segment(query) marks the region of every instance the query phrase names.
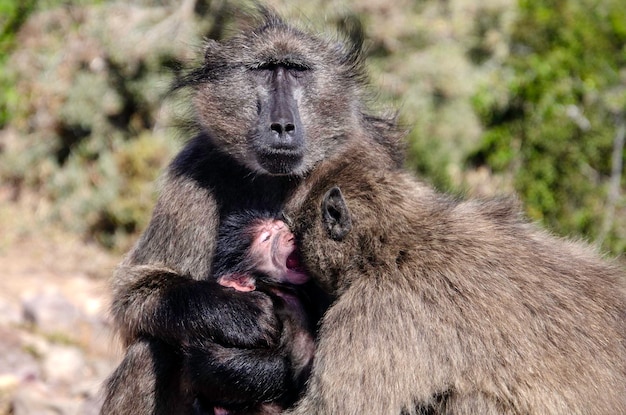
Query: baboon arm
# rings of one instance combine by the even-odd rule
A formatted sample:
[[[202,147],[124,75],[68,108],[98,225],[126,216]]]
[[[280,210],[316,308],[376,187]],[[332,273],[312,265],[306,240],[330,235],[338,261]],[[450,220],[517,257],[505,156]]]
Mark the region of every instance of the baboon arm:
[[[218,219],[217,204],[209,189],[184,174],[175,174],[172,169],[167,176],[159,199],[148,227],[135,247],[117,270],[114,278],[112,312],[123,339],[128,344],[139,336],[145,335],[178,345],[203,341],[208,338],[226,345],[249,348],[267,346],[270,338],[279,338],[278,323],[273,313],[270,299],[262,293],[239,293],[218,284],[210,278],[211,261],[214,249]]]
[[[136,266],[119,270],[132,277],[121,281],[120,286],[116,287],[112,308],[114,317],[126,342],[131,342],[138,336],[150,336],[180,346],[200,344],[209,340],[233,347],[252,348],[261,346],[267,347],[277,342],[280,334],[279,324],[273,312],[272,300],[265,294],[260,292],[241,293],[220,285],[213,281],[198,281],[180,275],[168,269],[152,266]]]

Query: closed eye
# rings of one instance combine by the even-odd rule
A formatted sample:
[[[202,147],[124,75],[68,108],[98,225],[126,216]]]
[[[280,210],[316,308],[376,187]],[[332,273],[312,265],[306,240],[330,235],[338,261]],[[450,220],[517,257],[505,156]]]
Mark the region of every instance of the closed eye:
[[[271,237],[271,233],[270,231],[266,231],[262,233],[260,238],[261,240],[261,242],[267,242]]]
[[[251,68],[257,70],[263,70],[274,71],[281,67],[288,71],[293,72],[301,72],[311,70],[310,66],[302,62],[294,61],[268,61],[257,64],[258,66]]]

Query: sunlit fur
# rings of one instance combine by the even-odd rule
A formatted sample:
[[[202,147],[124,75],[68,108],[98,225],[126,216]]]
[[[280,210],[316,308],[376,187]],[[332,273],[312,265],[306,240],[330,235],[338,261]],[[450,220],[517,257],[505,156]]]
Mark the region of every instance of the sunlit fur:
[[[370,149],[360,146],[341,158],[325,161],[294,196],[287,211],[299,241],[306,268],[324,286],[339,297],[324,316],[312,375],[305,397],[290,415],[423,414],[515,414],[609,415],[626,413],[626,330],[625,271],[585,244],[555,237],[524,219],[516,204],[510,200],[459,200],[440,194],[407,173],[379,169]],[[339,188],[350,213],[350,230],[339,240],[331,238],[326,221],[338,219],[337,209],[332,216],[323,214],[327,191],[335,186]]]

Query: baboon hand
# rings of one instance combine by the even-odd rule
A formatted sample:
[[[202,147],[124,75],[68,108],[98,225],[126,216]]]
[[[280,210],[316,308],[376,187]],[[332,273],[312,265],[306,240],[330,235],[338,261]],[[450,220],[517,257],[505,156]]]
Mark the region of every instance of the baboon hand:
[[[190,306],[195,308],[197,313],[193,321],[186,325],[187,344],[193,348],[202,348],[204,344],[213,343],[228,347],[252,349],[263,348],[276,348],[280,342],[281,330],[281,324],[274,312],[272,300],[268,295],[260,291],[242,292],[215,284],[211,286],[210,292],[198,293],[196,305]]]

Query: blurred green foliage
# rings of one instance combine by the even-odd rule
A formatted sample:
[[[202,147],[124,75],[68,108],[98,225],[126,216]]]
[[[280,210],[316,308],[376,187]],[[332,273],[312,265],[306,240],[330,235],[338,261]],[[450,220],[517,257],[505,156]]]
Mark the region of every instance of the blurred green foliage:
[[[614,148],[626,106],[626,9],[620,0],[448,0],[394,0],[376,3],[369,0],[265,0],[287,18],[296,20],[310,30],[328,33],[341,26],[347,16],[357,16],[364,24],[373,100],[377,110],[399,110],[399,122],[408,129],[408,166],[441,189],[456,192],[478,186],[487,194],[517,190],[528,207],[529,215],[561,234],[578,235],[600,241],[615,254],[626,251],[626,210],[623,185],[615,180]],[[227,4],[249,4],[246,0],[133,0],[122,3],[91,0],[0,0],[0,180],[13,186],[17,195],[24,189],[41,195],[42,211],[50,218],[111,248],[124,250],[147,223],[157,192],[155,180],[181,145],[174,121],[187,110],[188,99],[164,99],[177,70],[201,56],[202,38],[227,36],[238,17],[225,12]]]
[[[0,0],[0,69],[5,67],[9,54],[14,46],[15,35],[25,20],[35,7],[36,0],[17,1],[15,0]],[[0,90],[4,92],[0,96],[0,129],[9,121],[9,110],[10,102],[14,102],[17,98],[13,86],[13,79],[8,75],[7,71],[3,70],[0,73]]]
[[[581,235],[591,240],[599,239],[613,253],[623,253],[626,248],[626,228],[624,199],[610,200],[609,189],[612,174],[619,175],[617,183],[624,180],[624,168],[612,173],[612,156],[626,115],[626,7],[622,0],[522,0],[520,4],[518,17],[512,30],[510,54],[491,83],[503,83],[507,88],[498,90],[487,84],[474,98],[474,105],[486,129],[479,149],[468,158],[472,164],[486,164],[497,172],[507,172],[514,177],[515,186],[526,204],[529,215],[562,234]],[[620,213],[607,219],[609,209]],[[624,159],[623,143],[617,158]],[[623,194],[624,186],[618,186],[618,190]]]
[[[10,42],[0,71],[9,84],[4,91],[1,108],[5,110],[5,139],[0,142],[0,178],[15,187],[17,195],[23,189],[33,190],[42,196],[42,208],[47,217],[110,248],[126,249],[134,236],[147,224],[155,198],[155,180],[180,145],[159,122],[167,124],[167,120],[159,116],[164,97],[173,78],[173,72],[165,69],[185,57],[174,49],[176,43],[162,44],[158,38],[146,40],[157,23],[169,24],[170,10],[162,7],[131,8],[120,5],[99,6],[96,2],[52,2],[40,2],[28,9],[28,20],[24,15],[7,38]],[[8,2],[15,6],[15,19],[23,15],[22,1]]]

